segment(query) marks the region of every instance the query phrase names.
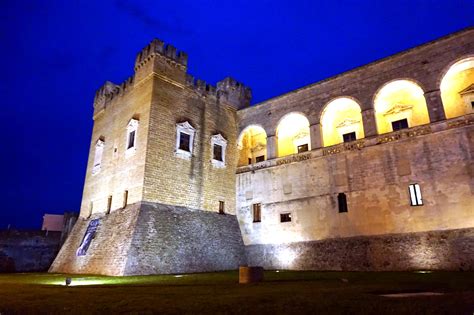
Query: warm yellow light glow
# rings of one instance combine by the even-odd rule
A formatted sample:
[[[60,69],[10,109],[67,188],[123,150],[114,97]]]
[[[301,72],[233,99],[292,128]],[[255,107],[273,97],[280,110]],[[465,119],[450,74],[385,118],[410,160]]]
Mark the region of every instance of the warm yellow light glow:
[[[410,127],[429,123],[429,116],[423,90],[414,82],[406,80],[398,80],[386,84],[377,94],[374,101],[374,108],[378,133],[381,134],[393,131],[392,126],[392,122],[398,120],[407,119],[409,128]]]
[[[280,266],[286,269],[291,269],[295,260],[297,256],[296,252],[293,249],[284,247],[282,248],[277,249],[277,255],[276,255]]]
[[[307,145],[308,150],[310,150],[310,141],[309,122],[305,116],[301,114],[297,113],[290,113],[283,118],[280,122],[278,126],[276,131],[278,140],[278,155],[279,157],[293,154],[298,153],[298,146],[302,146]]]
[[[261,126],[251,125],[244,129],[241,134],[239,138],[238,144],[239,152],[239,157],[238,164],[239,166],[251,164],[256,162],[258,157],[259,158],[267,159],[267,136],[265,131]]]
[[[323,146],[329,146],[341,143],[343,142],[343,135],[348,133],[355,132],[356,134],[356,138],[359,139],[364,137],[364,131],[360,106],[352,99],[342,97],[334,100],[327,104],[321,116],[321,124],[323,140]]]
[[[440,87],[441,95],[446,116],[446,118],[452,118],[464,115],[468,113],[472,112],[472,108],[471,101],[474,101],[474,93],[470,93],[469,95],[459,93],[464,90],[474,83],[474,57],[461,60],[450,67],[450,68],[442,79]]]

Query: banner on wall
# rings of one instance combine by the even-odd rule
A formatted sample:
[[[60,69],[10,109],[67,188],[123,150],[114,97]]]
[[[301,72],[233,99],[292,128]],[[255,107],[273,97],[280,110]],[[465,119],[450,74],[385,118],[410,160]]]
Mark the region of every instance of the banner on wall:
[[[99,225],[100,219],[94,219],[90,221],[82,241],[76,253],[77,256],[82,256],[86,255],[88,249],[91,243],[95,236],[97,229]]]

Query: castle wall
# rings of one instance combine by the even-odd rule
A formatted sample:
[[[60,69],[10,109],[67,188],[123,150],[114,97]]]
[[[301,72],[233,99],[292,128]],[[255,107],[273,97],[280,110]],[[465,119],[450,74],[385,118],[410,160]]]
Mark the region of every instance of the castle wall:
[[[128,275],[139,274],[168,274],[198,272],[208,272],[226,270],[234,270],[247,262],[244,248],[237,219],[234,215],[223,215],[212,212],[154,203],[147,203],[142,205],[139,218],[132,241],[127,263],[124,274]]]
[[[60,245],[61,232],[31,231],[5,230],[0,232],[0,272],[41,272],[47,270],[54,259],[59,249]]]
[[[236,217],[232,215],[222,215],[210,212],[161,204],[147,203],[136,203],[124,209],[116,210],[106,216],[100,216],[100,225],[91,244],[85,256],[77,256],[76,252],[80,245],[91,219],[79,219],[73,231],[51,267],[49,272],[99,274],[110,275],[124,275],[180,273],[236,269],[241,264],[246,263],[245,252],[238,223]]]
[[[474,270],[474,228],[467,229],[443,230],[425,232],[352,237],[348,238],[338,238],[282,244],[252,245],[246,247],[250,265],[262,266],[266,269],[320,270],[377,271],[437,270],[448,270],[459,271]]]
[[[236,156],[236,116],[235,109],[219,100],[214,95],[202,96],[191,89],[156,78],[154,84],[149,135],[149,142],[146,160],[144,201],[155,202],[217,212],[219,208],[219,201],[225,201],[225,213],[235,214],[235,182]],[[189,122],[196,130],[193,147],[193,153],[191,159],[184,159],[176,155],[176,124],[185,121]],[[212,155],[211,136],[221,133],[227,141],[225,168],[216,168],[211,164]]]
[[[123,207],[125,190],[128,190],[128,204],[142,200],[143,194],[143,182],[150,110],[152,77],[148,76],[140,81],[134,81],[126,90],[107,101],[105,105],[95,111],[94,123],[82,201],[80,217],[87,218],[91,213],[106,213],[108,205],[108,197],[112,196],[112,211]],[[132,118],[138,118],[138,124],[136,138],[136,152],[127,155],[127,126]],[[99,173],[93,174],[96,141],[103,137],[104,143],[100,169]]]
[[[424,231],[469,228],[474,226],[474,173],[473,169],[474,129],[472,125],[433,132],[436,128],[448,128],[448,124],[444,122],[417,131],[428,134],[420,135],[407,131],[360,141],[358,147],[341,145],[335,149],[323,149],[263,163],[251,171],[251,167],[241,168],[237,180],[238,215],[246,245],[284,243],[319,240],[330,238],[399,233],[410,233]],[[420,185],[424,205],[411,207],[408,186],[415,183]],[[262,222],[253,224],[251,209],[253,203],[262,203]],[[348,212],[339,214],[337,196],[339,192],[347,195]],[[281,223],[279,213],[290,212],[293,221]],[[386,143],[380,142],[391,137],[393,141]]]

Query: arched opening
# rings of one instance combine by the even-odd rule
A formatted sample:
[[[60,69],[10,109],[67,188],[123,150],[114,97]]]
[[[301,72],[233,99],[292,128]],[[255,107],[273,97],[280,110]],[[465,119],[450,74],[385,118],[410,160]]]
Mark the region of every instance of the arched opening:
[[[309,122],[304,115],[297,113],[290,113],[283,118],[278,125],[276,132],[277,137],[278,157],[304,152],[310,150],[310,139]]]
[[[382,87],[376,95],[374,101],[374,109],[378,133],[381,134],[425,124],[429,123],[429,116],[423,90],[420,86],[413,82],[408,80],[397,80],[389,83]]]
[[[327,104],[321,116],[320,122],[321,122],[323,142],[323,146],[329,146],[338,144],[343,142],[347,142],[363,138],[364,136],[364,131],[360,105],[352,99],[343,97],[334,100]]]
[[[441,96],[445,112],[446,118],[453,118],[474,112],[474,57],[470,57],[462,60],[452,65],[442,79],[440,86]]]
[[[239,155],[238,166],[248,165],[254,163],[262,161],[267,159],[267,150],[266,146],[267,142],[267,136],[265,130],[261,127],[256,125],[252,125],[245,128],[241,133],[238,143]]]

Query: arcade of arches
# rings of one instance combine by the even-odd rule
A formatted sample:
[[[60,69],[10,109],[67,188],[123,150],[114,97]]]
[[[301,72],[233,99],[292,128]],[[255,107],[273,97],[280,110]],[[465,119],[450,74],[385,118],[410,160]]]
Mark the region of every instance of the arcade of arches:
[[[416,83],[410,80],[395,80],[384,85],[375,95],[373,105],[376,124],[378,134],[388,133],[403,128],[409,128],[430,123],[427,105],[422,88]],[[340,97],[333,100],[326,105],[320,117],[322,146],[327,147],[345,142],[365,138],[364,128],[360,105],[354,100],[348,97]],[[461,60],[452,65],[443,77],[440,86],[442,102],[447,119],[453,118],[474,112],[474,57],[469,57]],[[280,157],[311,150],[309,120],[301,113],[290,113],[282,118],[276,129],[276,156]],[[262,161],[267,159],[267,136],[265,131],[261,126],[251,125],[242,132],[239,139],[239,148],[240,152],[238,164],[240,166]]]

